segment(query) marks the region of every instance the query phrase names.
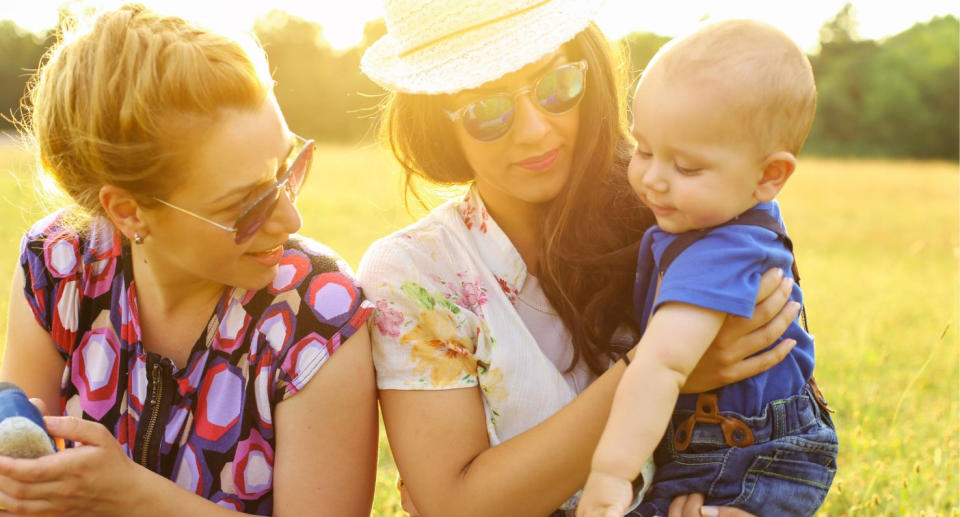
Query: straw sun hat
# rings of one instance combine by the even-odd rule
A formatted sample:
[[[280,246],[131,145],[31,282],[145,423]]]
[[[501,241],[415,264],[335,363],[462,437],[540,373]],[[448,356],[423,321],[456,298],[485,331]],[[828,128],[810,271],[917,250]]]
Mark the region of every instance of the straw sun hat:
[[[361,70],[377,83],[387,89],[400,92],[432,94],[449,93],[477,87],[534,62],[557,49],[587,27],[600,6],[602,0],[385,0],[384,6],[387,34],[375,42],[365,53],[361,61]]]

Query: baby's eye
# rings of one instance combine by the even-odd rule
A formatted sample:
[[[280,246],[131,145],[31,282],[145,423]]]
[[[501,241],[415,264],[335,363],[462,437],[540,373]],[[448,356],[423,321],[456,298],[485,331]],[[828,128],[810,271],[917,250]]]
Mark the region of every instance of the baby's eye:
[[[635,152],[635,154],[639,157],[643,159],[649,159],[652,157],[652,153],[639,148],[637,148]]]
[[[695,176],[701,172],[702,168],[684,167],[678,164],[675,164],[675,168],[681,175],[688,176]]]

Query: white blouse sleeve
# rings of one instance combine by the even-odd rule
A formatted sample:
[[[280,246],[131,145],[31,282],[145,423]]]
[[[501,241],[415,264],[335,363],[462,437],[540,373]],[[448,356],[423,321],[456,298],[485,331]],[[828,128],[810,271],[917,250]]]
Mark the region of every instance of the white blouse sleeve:
[[[444,280],[450,273],[444,270],[447,265],[421,244],[415,245],[402,234],[395,234],[374,243],[364,256],[357,271],[364,294],[376,307],[369,326],[379,389],[432,390],[478,386],[478,363],[475,355],[480,321],[474,313],[455,303],[456,298],[446,292]]]

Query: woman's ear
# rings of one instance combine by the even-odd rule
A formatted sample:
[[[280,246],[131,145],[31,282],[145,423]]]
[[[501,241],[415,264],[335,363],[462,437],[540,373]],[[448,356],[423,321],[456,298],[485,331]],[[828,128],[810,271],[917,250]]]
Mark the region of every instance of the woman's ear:
[[[766,202],[771,201],[776,197],[796,168],[796,158],[792,153],[785,151],[778,151],[765,158],[763,164],[762,175],[759,181],[754,194],[756,198],[759,202]]]
[[[128,190],[112,185],[103,185],[99,192],[99,199],[106,215],[117,229],[132,242],[140,242],[149,232],[142,218],[139,204],[134,197]]]

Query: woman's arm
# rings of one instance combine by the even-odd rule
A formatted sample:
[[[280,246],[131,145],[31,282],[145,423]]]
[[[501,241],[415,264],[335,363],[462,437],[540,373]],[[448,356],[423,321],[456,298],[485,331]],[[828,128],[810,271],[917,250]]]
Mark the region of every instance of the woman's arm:
[[[478,388],[431,391],[382,390],[380,396],[384,422],[398,468],[415,506],[424,515],[494,515],[499,516],[549,514],[585,483],[589,469],[591,456],[606,422],[616,387],[625,368],[619,361],[568,405],[537,426],[493,448],[488,443],[482,400]],[[770,272],[762,278],[759,299],[763,300],[749,323],[739,321],[741,335],[734,337],[730,331],[718,333],[718,338],[735,341],[722,343],[725,354],[705,354],[703,361],[713,361],[707,370],[720,370],[721,374],[707,373],[708,379],[695,382],[708,385],[719,380],[745,378],[768,368],[783,358],[790,347],[777,347],[758,356],[745,367],[740,365],[743,359],[764,348],[785,330],[795,314],[783,307],[789,295],[790,283],[782,282],[775,272]],[[760,342],[758,336],[773,335],[768,341]],[[767,322],[759,317],[778,314]]]
[[[0,369],[0,380],[16,383],[30,397],[41,399],[49,411],[56,411],[59,406],[60,383],[66,361],[59,354],[49,333],[38,324],[24,294],[25,280],[23,269],[18,265],[15,270],[11,286],[6,342]]]
[[[623,365],[617,363],[573,401],[541,424],[494,447],[490,447],[479,388],[468,388],[432,391],[382,390],[380,396],[384,422],[396,463],[415,506],[425,516],[472,515],[524,516],[549,514],[582,486],[589,468],[590,457],[602,431]]]
[[[274,515],[370,516],[376,474],[378,429],[376,390],[368,330],[365,324],[336,351],[300,392],[280,403],[276,408],[277,444],[274,475]]]

